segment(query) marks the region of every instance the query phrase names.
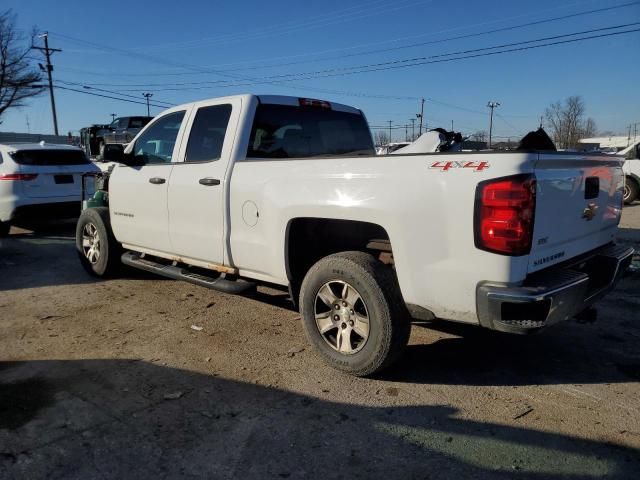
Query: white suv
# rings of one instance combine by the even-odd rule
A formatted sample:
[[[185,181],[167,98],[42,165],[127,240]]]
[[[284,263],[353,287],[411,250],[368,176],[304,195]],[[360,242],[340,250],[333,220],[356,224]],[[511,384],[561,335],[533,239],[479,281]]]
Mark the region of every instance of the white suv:
[[[72,217],[80,214],[81,176],[85,173],[98,173],[100,169],[87,159],[83,151],[76,147],[61,145],[46,144],[42,142],[38,144],[0,144],[0,236],[8,234],[11,223],[23,220],[28,220]]]

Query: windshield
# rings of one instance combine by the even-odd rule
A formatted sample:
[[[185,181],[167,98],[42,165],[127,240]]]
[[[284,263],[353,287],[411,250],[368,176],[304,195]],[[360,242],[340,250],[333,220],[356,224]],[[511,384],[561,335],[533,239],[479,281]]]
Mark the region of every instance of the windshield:
[[[11,156],[16,163],[23,165],[36,165],[40,166],[63,165],[78,165],[90,163],[83,151],[79,150],[56,149],[46,150],[21,150],[10,153]]]
[[[360,114],[340,112],[324,108],[261,104],[257,109],[252,129],[247,157],[252,158],[301,158],[319,156],[364,155],[376,155],[370,132],[364,117]]]

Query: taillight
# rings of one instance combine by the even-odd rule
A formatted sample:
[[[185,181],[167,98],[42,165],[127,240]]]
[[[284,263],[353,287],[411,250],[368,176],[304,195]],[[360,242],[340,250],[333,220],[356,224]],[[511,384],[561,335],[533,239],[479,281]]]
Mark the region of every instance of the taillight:
[[[474,228],[475,244],[477,248],[488,251],[502,254],[515,256],[528,254],[531,248],[533,232],[535,205],[536,185],[535,177],[530,174],[508,176],[479,183],[476,189]]]
[[[35,179],[38,175],[39,174],[0,174],[0,180],[23,181],[30,181]]]

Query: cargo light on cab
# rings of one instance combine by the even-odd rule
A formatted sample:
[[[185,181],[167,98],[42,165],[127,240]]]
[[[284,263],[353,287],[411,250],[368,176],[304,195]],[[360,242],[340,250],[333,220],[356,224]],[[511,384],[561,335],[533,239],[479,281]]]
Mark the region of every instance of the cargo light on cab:
[[[331,104],[327,101],[305,98],[299,98],[299,106],[310,107],[321,108],[331,110],[332,108]]]

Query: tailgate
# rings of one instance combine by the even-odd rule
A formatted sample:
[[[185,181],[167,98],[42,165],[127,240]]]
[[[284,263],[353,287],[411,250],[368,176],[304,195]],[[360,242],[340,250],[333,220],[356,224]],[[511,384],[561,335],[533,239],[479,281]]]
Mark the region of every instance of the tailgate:
[[[81,175],[88,170],[79,166],[52,166],[48,167],[42,166],[31,166],[21,165],[19,168],[20,173],[28,174],[31,173],[38,175],[32,180],[23,182],[23,190],[26,196],[33,198],[52,197],[74,197],[79,198],[81,193]]]
[[[19,173],[34,176],[22,183],[24,195],[32,198],[67,197],[79,197],[81,192],[81,175],[86,172],[99,172],[98,168],[88,160],[83,151],[79,149],[55,148],[28,148],[20,149],[10,153],[13,160],[18,166]]]
[[[613,156],[558,152],[552,153],[540,154],[535,164],[535,173],[537,184],[535,220],[532,246],[529,258],[528,271],[533,272],[564,261],[610,242],[614,239],[621,214],[624,178],[621,159]]]

